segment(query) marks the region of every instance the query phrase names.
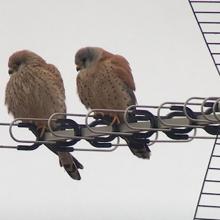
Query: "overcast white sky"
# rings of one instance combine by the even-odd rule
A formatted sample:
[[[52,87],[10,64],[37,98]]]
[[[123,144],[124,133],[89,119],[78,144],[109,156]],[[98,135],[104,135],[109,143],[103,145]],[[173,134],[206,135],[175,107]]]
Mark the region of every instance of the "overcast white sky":
[[[16,50],[27,49],[34,51],[51,63],[55,64],[61,72],[64,80],[66,91],[68,112],[77,113],[87,113],[77,97],[75,83],[76,73],[74,65],[74,54],[80,47],[89,46],[98,46],[115,53],[125,56],[129,61],[133,71],[137,89],[136,94],[139,104],[158,105],[165,101],[183,101],[192,96],[219,96],[219,76],[213,64],[187,0],[152,1],[148,0],[138,0],[134,1],[118,0],[107,1],[103,0],[68,0],[64,1],[46,0],[33,1],[29,0],[0,0],[0,46],[1,86],[0,97],[1,107],[0,122],[12,121],[12,117],[8,116],[4,102],[5,86],[9,78],[7,68],[8,57]],[[57,157],[43,147],[33,152],[22,152],[14,150],[0,150],[0,218],[6,220],[16,219],[21,220],[58,220],[62,219],[99,220],[125,220],[147,220],[188,220],[192,219],[205,170],[209,157],[213,141],[197,141],[187,144],[159,144],[151,146],[152,156],[150,160],[146,161],[135,158],[128,149],[124,148],[111,153],[73,153],[83,163],[85,168],[81,172],[82,180],[77,182],[73,180],[59,167]],[[0,128],[1,144],[11,144],[7,129]],[[87,146],[86,142],[80,142],[77,147]]]

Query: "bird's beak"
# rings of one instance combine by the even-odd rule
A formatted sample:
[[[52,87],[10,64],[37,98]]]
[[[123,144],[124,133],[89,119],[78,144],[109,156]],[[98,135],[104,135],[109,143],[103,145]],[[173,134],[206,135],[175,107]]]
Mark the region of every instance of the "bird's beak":
[[[13,71],[10,67],[8,71],[8,72],[10,76],[13,72]]]
[[[76,68],[77,72],[81,69],[77,64]]]

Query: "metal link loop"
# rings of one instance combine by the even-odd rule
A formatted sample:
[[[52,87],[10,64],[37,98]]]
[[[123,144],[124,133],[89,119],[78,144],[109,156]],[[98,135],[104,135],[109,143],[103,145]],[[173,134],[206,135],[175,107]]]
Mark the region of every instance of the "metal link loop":
[[[142,105],[135,105],[129,106],[126,110],[104,109],[92,109],[86,114],[58,113],[52,114],[49,119],[39,118],[18,118],[9,123],[0,123],[0,126],[8,126],[11,139],[18,143],[31,144],[33,145],[19,145],[15,146],[7,145],[1,145],[0,148],[24,150],[36,150],[41,144],[50,145],[56,150],[71,152],[71,151],[108,152],[114,151],[120,146],[128,146],[119,141],[127,136],[134,139],[138,143],[145,143],[150,146],[156,143],[169,143],[188,142],[194,139],[213,139],[218,134],[220,127],[220,117],[219,108],[220,98],[216,97],[192,97],[183,102],[165,102],[158,106]],[[36,140],[29,140],[19,139],[15,136],[13,126],[29,129],[36,136]],[[49,131],[45,132],[44,137],[40,138],[34,122],[36,121],[47,121]],[[91,146],[98,149],[69,147],[74,145],[82,139],[86,140]],[[111,124],[112,119],[108,115],[121,114],[124,122],[120,124]],[[85,119],[85,124],[79,124],[76,121],[66,117],[81,118]],[[204,131],[209,135],[203,136],[198,134],[199,129]],[[156,112],[156,116],[148,110],[152,109]],[[161,132],[165,134],[162,140],[160,136]],[[89,123],[89,118],[93,119]],[[100,117],[96,116],[99,112]],[[165,112],[162,115],[162,109]],[[55,127],[52,123],[56,123]],[[25,120],[29,123],[24,123]],[[113,141],[117,139],[116,143]]]

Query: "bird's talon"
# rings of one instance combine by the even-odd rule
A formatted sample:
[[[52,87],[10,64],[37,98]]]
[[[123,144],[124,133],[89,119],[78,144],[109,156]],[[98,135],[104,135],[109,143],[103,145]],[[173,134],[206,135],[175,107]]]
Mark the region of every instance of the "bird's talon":
[[[102,112],[94,112],[94,118],[104,118],[105,116],[106,115]]]
[[[38,125],[37,130],[40,134],[39,133],[39,138],[42,138],[44,135],[47,127],[45,126],[47,125],[41,125],[43,126],[39,126]]]
[[[120,120],[118,116],[116,115],[112,117],[114,118],[113,119],[110,125],[111,126],[115,124],[118,124],[116,125],[120,124]]]

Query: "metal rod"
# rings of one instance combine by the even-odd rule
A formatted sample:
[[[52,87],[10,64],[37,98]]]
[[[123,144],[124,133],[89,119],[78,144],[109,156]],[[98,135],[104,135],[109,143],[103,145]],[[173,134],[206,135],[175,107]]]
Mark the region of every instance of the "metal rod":
[[[206,192],[202,193],[202,195],[206,195],[215,196],[220,196],[220,193],[213,193]]]
[[[0,123],[0,126],[10,126],[12,124],[10,123]],[[17,124],[13,124],[13,126],[18,126],[18,122]]]
[[[190,137],[189,135],[189,139],[183,140],[154,140],[150,142],[159,143],[182,143],[191,142],[195,137],[195,136],[197,132],[195,127],[194,131],[193,136]]]
[[[81,136],[76,136],[75,137],[74,132],[73,130],[73,135],[69,136],[71,135],[66,135],[58,134],[53,130],[52,121],[56,120],[55,117],[59,115],[67,116],[82,117],[86,117],[86,115],[85,114],[81,114],[65,113],[54,113],[49,117],[48,122],[48,127],[50,131],[54,136],[66,139],[92,139],[91,137]]]
[[[196,220],[220,220],[220,219],[214,218],[193,218]]]
[[[82,148],[74,148],[74,151],[78,151],[89,152],[112,152],[116,150],[119,146],[128,146],[125,144],[120,144],[120,139],[121,138],[117,137],[117,143],[114,145],[113,143],[111,148],[103,149],[98,149]]]
[[[87,152],[111,152],[115,151],[118,147],[119,146],[115,146],[109,149],[103,149],[105,148],[101,149],[91,149],[87,148],[85,149],[81,148],[83,149],[79,148],[74,148],[74,151]]]
[[[214,154],[215,147],[218,139],[218,135],[216,135],[216,138],[213,146],[212,149],[209,160],[205,175],[203,181],[199,196],[197,203],[196,208],[194,215],[194,219],[196,219],[197,214],[199,205],[201,200],[203,189],[204,191],[205,182],[208,182],[206,179],[208,175],[208,171],[211,163],[213,152]]]
[[[208,205],[199,205],[199,207],[212,208],[220,208],[220,206]]]
[[[208,169],[213,170],[220,170],[220,168],[215,167],[211,167]]]
[[[122,110],[108,109],[93,109],[89,111],[85,118],[85,124],[88,129],[95,134],[103,135],[107,135],[111,134],[110,135],[114,134],[121,135],[126,135],[128,136],[133,134],[131,133],[121,132],[105,131],[98,131],[93,128],[89,126],[88,119],[91,113],[95,113],[96,112],[100,113],[100,112],[104,113],[105,112],[110,113],[108,112],[120,113],[124,113],[125,111],[126,110]]]
[[[204,181],[207,182],[211,182],[216,183],[220,183],[220,181],[218,180],[212,180],[208,179]]]
[[[9,133],[12,139],[17,142],[22,143],[33,143],[48,144],[55,144],[55,142],[53,141],[46,141],[40,140],[42,141],[34,140],[21,140],[16,138],[13,134],[12,129],[15,123],[15,122],[20,121],[46,121],[49,119],[41,118],[17,118],[15,119],[11,122],[11,123],[9,127]]]
[[[150,140],[150,144],[149,142],[148,146],[151,146],[156,143],[159,137],[159,132],[157,130],[155,133],[155,139],[154,140]]]
[[[220,14],[220,11],[194,11],[196,15],[197,14]]]
[[[219,35],[220,33],[220,32],[208,31],[210,32],[203,32],[204,34],[211,35]],[[219,13],[220,15],[220,12]]]
[[[202,36],[204,40],[208,50],[211,55],[211,57],[218,73],[220,76],[220,70],[219,70],[217,65],[215,64],[215,60],[213,56],[212,57],[212,52],[208,44],[204,33],[203,34],[203,30],[200,23],[199,24],[199,20],[197,16],[197,15],[194,10],[192,2],[193,3],[195,2],[188,0],[193,13],[197,23],[202,34]],[[209,1],[206,2],[209,3]]]
[[[193,0],[195,1],[189,1],[192,3],[220,3],[220,1],[197,1]]]
[[[207,114],[205,112],[204,107],[206,103],[210,100],[210,101],[214,101],[218,100],[218,97],[207,97],[209,98],[205,98],[201,105],[201,112],[203,116],[207,121],[214,122],[214,123],[219,122],[218,118],[217,120],[214,120],[207,116]],[[214,106],[214,103],[213,104]]]
[[[201,128],[204,126],[194,125],[190,125],[189,122],[193,120],[197,120],[195,119],[194,119],[189,116],[188,115],[185,105],[185,103],[183,102],[165,102],[161,104],[158,109],[157,115],[158,119],[160,122],[162,124],[167,127],[167,126],[170,127],[186,127],[197,128]],[[184,109],[183,107],[184,113],[189,120],[190,121],[186,124],[179,124],[178,126],[173,124],[174,123],[169,123],[165,122],[166,120],[167,119],[162,119],[162,116],[160,115],[161,109],[165,106],[163,105],[168,105],[166,104],[173,105],[183,105]],[[197,105],[197,103],[190,103],[190,105]]]
[[[202,122],[206,123],[209,121],[202,119],[197,119],[193,118],[190,116],[189,115],[187,111],[187,106],[192,104],[188,102],[192,101],[190,100],[204,100],[207,98],[203,97],[192,97],[188,99],[187,99],[183,106],[183,110],[185,114],[186,117],[191,121],[198,122]],[[201,103],[193,103],[194,105],[201,106]]]
[[[152,128],[149,126],[148,128],[146,127],[141,128],[133,126],[128,122],[127,117],[127,116],[130,111],[130,109],[135,108],[133,107],[138,108],[149,108],[158,109],[159,107],[160,106],[156,106],[140,105],[133,105],[129,106],[125,111],[124,116],[124,122],[127,126],[128,127],[132,129],[132,130],[141,131],[141,130],[146,131],[167,131],[171,129],[165,128]],[[165,107],[163,108],[167,109],[169,108]]]
[[[213,21],[199,21],[199,24],[220,24],[220,22],[219,22],[215,21],[217,22]]]
[[[5,145],[0,145],[0,148],[7,149],[17,149],[17,146],[13,146]]]
[[[213,109],[213,114],[214,116],[217,119],[218,122],[220,122],[220,117],[217,115],[217,113],[216,113],[216,109],[219,109],[219,106],[218,106],[220,101],[220,98],[218,98],[214,104],[212,109]],[[217,108],[218,107],[218,108]]]
[[[215,137],[201,136],[196,136],[192,138],[195,139],[200,139],[207,140],[205,139],[210,140],[215,139]],[[191,136],[190,135],[190,137],[191,137]]]
[[[218,105],[220,101],[220,98],[216,97],[210,97],[206,98],[202,97],[191,97],[185,102],[163,102],[160,106],[138,105],[134,105],[129,107],[125,110],[103,109],[93,109],[87,114],[58,113],[52,114],[49,119],[41,118],[20,118],[16,119],[10,123],[0,123],[3,126],[9,126],[9,134],[14,141],[24,143],[33,143],[54,144],[58,141],[63,140],[76,139],[93,139],[97,137],[113,134],[117,136],[124,135],[129,135],[144,131],[156,131],[150,135],[156,134],[153,140],[149,138],[150,145],[157,143],[172,143],[189,142],[195,139],[214,139],[216,135],[204,136],[198,135],[196,128],[203,128],[213,124],[215,127],[220,126],[220,114],[218,111]],[[14,126],[18,126],[18,121],[44,121],[48,121],[48,125],[50,132],[46,132],[44,136],[44,140],[39,141],[33,140],[21,140],[16,138],[12,129]],[[95,127],[91,127],[88,122],[88,117],[94,117],[90,114],[94,112],[111,112],[117,114],[124,114],[124,122],[118,126],[119,131],[115,132],[111,125],[99,125]],[[86,125],[80,125],[75,122],[77,127],[78,125],[82,136],[76,136],[74,133],[74,129],[70,129],[55,131],[54,132],[52,122],[64,115],[66,116],[81,117],[85,117]],[[158,128],[152,128],[150,121],[146,121],[134,122],[129,123],[126,114],[132,112],[131,108],[152,108],[157,110],[157,115],[153,116]],[[170,131],[175,128],[182,128],[188,127],[193,128],[193,133],[188,134],[189,132],[184,135],[188,135],[188,139],[176,140],[159,139],[159,131]],[[175,114],[171,117],[170,113],[164,116],[161,113],[162,109],[167,109],[176,112],[170,107],[174,107],[179,105],[181,113],[180,116],[175,116]],[[194,106],[200,108],[201,112],[195,112],[196,118],[192,118],[189,114],[189,110],[193,112],[188,106]],[[209,114],[205,112],[206,105],[210,100],[214,104],[209,106],[213,110]],[[124,144],[116,143],[111,146],[125,146]],[[194,120],[197,124],[191,124]],[[170,115],[171,118],[167,117]]]

